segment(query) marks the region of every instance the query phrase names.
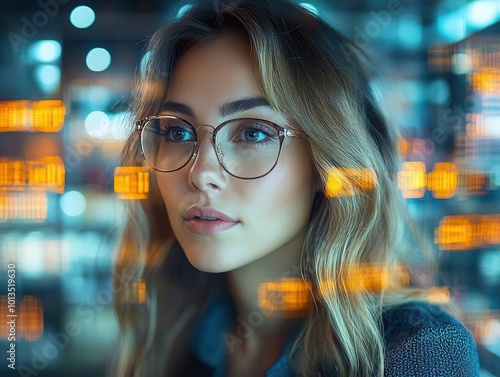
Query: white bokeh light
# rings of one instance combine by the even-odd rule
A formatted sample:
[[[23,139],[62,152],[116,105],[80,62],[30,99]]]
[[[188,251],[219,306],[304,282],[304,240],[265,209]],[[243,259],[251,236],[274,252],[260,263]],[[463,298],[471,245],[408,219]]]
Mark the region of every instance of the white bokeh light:
[[[60,207],[63,213],[69,216],[74,217],[82,215],[85,211],[87,206],[87,201],[85,197],[81,192],[77,191],[70,191],[62,195],[60,202]]]
[[[58,41],[54,40],[41,40],[31,44],[29,52],[30,59],[36,62],[51,63],[56,61],[60,58],[62,49],[61,45]]]
[[[90,27],[94,23],[95,19],[95,13],[91,7],[85,6],[78,6],[74,8],[70,15],[70,20],[73,25],[77,28],[83,29]]]
[[[467,18],[468,23],[473,27],[478,28],[483,28],[488,26],[494,23],[498,19],[499,15],[499,5],[496,1],[490,0],[481,0],[479,1],[475,1],[467,5],[467,8],[465,14]]]
[[[86,57],[86,61],[87,67],[91,70],[96,72],[100,72],[106,70],[109,66],[111,62],[111,55],[106,49],[102,48],[95,48],[90,50]]]
[[[456,75],[470,73],[473,69],[473,63],[472,58],[469,54],[461,53],[457,53],[450,56],[451,71]]]
[[[60,68],[56,65],[48,64],[44,64],[39,66],[35,68],[35,77],[38,84],[41,90],[45,93],[52,93],[59,89],[60,82],[61,76],[61,72]]]
[[[109,116],[105,112],[99,111],[93,111],[86,116],[85,123],[85,129],[88,135],[94,138],[102,139],[109,132],[111,124]]]
[[[489,115],[484,117],[484,124],[485,134],[491,137],[498,138],[500,138],[500,116],[494,115]]]

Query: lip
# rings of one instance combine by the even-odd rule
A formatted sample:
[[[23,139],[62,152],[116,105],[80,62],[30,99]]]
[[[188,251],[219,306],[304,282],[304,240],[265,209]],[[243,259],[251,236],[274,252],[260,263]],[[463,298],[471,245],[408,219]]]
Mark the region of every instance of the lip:
[[[240,222],[215,208],[192,206],[186,210],[184,214],[184,218],[187,228],[193,233],[201,235],[211,235],[220,233],[231,228]],[[214,218],[209,220],[203,218]]]

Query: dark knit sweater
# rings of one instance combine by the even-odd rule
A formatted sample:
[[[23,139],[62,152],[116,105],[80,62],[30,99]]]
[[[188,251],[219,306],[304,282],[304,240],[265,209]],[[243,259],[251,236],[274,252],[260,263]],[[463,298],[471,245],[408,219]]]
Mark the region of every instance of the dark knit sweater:
[[[382,318],[386,350],[384,377],[419,377],[423,376],[464,377],[479,376],[479,366],[476,346],[470,332],[457,320],[436,306],[425,304],[410,304],[385,310]],[[232,338],[228,338],[228,327],[234,317],[233,311],[223,304],[212,306],[198,323],[191,340],[192,361],[190,371],[183,374],[184,376],[225,377],[227,345]],[[296,328],[289,336],[279,356],[272,366],[267,369],[265,377],[291,377],[295,375],[288,360],[288,347],[296,333]],[[327,376],[336,376],[333,371]]]

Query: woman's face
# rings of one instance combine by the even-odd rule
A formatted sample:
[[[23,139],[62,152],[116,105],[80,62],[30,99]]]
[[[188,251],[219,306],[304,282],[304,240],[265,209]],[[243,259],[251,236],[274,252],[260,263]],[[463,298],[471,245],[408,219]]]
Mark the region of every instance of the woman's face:
[[[198,129],[199,150],[197,156],[179,171],[165,173],[155,173],[174,233],[190,262],[198,269],[208,272],[223,272],[233,270],[272,255],[271,260],[281,260],[286,264],[286,257],[296,262],[301,252],[316,187],[314,170],[305,140],[297,138],[285,138],[279,159],[273,170],[266,176],[251,180],[243,180],[229,175],[219,163],[211,139],[210,128],[202,127]],[[226,111],[220,111],[224,105],[238,100],[263,97],[254,76],[251,51],[247,39],[239,35],[225,35],[209,43],[193,47],[180,59],[167,94],[163,114],[174,115],[185,119],[197,127],[201,125],[211,125],[215,127],[226,120],[238,118],[258,118],[270,121],[282,127],[288,126],[280,116],[270,107],[257,101],[249,108],[226,107]]]

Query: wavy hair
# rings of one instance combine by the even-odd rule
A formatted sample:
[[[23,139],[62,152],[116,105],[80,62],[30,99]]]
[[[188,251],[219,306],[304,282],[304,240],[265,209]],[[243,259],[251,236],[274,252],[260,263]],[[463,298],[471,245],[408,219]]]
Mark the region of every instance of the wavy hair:
[[[432,262],[430,249],[413,224],[397,186],[398,158],[394,131],[390,128],[374,99],[367,59],[352,42],[325,22],[298,5],[284,0],[237,0],[233,1],[200,1],[185,14],[154,33],[148,47],[149,54],[140,75],[131,111],[137,119],[160,112],[178,59],[193,46],[211,41],[226,33],[241,33],[249,39],[254,59],[255,74],[263,94],[273,108],[290,124],[305,133],[318,178],[325,188],[333,173],[346,194],[336,196],[318,195],[315,201],[302,255],[301,270],[304,279],[311,283],[314,299],[291,349],[297,376],[313,376],[335,370],[339,376],[382,376],[384,368],[384,345],[381,321],[383,309],[420,298],[422,279],[410,269],[413,285],[375,292],[369,290],[351,291],[346,273],[350,266],[371,265],[388,267],[398,262],[410,266]],[[115,306],[122,336],[112,371],[113,376],[182,375],[191,330],[210,299],[228,291],[221,274],[202,273],[191,266],[175,242],[158,189],[153,180],[149,199],[140,201],[126,201],[126,222],[118,249],[115,276]],[[138,133],[132,131],[122,154],[122,165],[142,165]],[[144,305],[129,303],[125,295],[137,279],[146,279],[147,297]],[[368,171],[375,184],[371,189],[359,190],[360,180],[346,171]]]

